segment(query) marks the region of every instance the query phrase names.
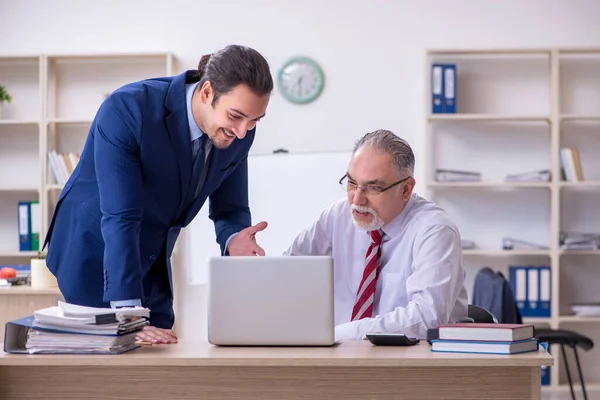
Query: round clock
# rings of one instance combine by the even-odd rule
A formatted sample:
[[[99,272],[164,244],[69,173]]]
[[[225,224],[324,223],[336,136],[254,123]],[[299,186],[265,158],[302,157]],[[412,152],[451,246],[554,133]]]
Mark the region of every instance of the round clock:
[[[304,104],[312,102],[319,97],[323,89],[324,83],[324,75],[320,66],[313,60],[307,57],[295,57],[286,62],[279,71],[278,80],[280,90],[284,97],[291,102],[298,104]]]

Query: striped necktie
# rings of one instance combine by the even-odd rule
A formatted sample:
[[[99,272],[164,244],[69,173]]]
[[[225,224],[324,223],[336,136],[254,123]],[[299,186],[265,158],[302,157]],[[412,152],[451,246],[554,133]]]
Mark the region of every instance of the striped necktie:
[[[352,314],[352,321],[358,320],[372,316],[376,284],[379,273],[379,262],[381,254],[381,244],[383,231],[378,230],[376,231],[370,231],[371,242],[366,255],[366,264],[361,282],[358,288],[356,299]]]

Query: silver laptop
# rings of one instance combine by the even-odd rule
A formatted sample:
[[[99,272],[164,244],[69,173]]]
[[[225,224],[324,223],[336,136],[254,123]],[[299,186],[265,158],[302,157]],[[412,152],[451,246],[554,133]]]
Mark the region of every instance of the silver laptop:
[[[208,340],[213,345],[263,346],[324,346],[333,345],[335,340],[333,280],[333,261],[331,257],[321,256],[287,256],[265,257],[250,256],[246,257],[209,257],[208,316]]]

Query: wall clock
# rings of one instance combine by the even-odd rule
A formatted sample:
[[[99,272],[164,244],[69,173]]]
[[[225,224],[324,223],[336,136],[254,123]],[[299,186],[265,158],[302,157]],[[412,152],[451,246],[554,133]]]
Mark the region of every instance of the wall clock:
[[[279,71],[278,78],[278,82],[282,95],[289,101],[296,104],[304,104],[309,103],[317,99],[322,92],[324,84],[324,75],[322,69],[317,62],[307,57],[294,57],[285,63]]]

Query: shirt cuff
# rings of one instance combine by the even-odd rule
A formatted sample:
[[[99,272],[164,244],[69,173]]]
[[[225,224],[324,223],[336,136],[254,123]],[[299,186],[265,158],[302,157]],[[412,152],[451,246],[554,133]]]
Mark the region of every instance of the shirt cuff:
[[[340,324],[335,327],[335,341],[352,340],[359,340],[363,338],[358,334],[357,323],[359,321],[351,321],[351,322]]]
[[[234,237],[239,233],[237,232],[233,234],[227,239],[224,249],[224,251],[223,255],[229,255],[228,250],[227,251],[229,243],[233,237]]]
[[[132,299],[128,300],[112,301],[110,303],[111,308],[128,307],[141,307],[141,300],[139,299]]]

